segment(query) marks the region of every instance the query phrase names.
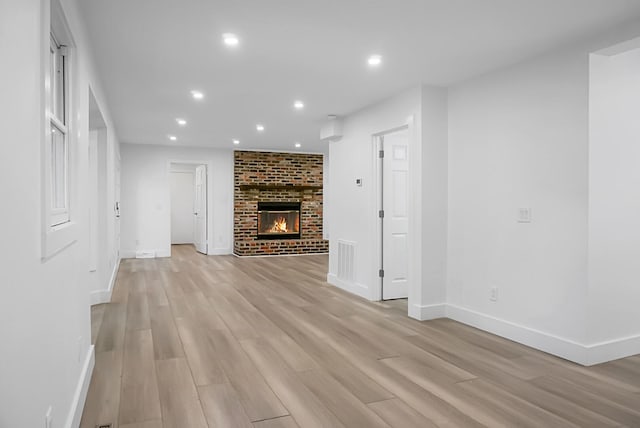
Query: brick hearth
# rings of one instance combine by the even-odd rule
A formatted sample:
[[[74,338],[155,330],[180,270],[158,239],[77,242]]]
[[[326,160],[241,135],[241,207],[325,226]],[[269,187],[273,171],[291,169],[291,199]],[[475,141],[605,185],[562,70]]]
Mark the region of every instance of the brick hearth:
[[[324,253],[328,251],[328,241],[323,239],[323,159],[321,155],[241,151],[235,151],[234,156],[234,254],[242,256]],[[300,224],[301,230],[301,239],[257,240],[257,204],[264,201],[277,202],[301,202]]]

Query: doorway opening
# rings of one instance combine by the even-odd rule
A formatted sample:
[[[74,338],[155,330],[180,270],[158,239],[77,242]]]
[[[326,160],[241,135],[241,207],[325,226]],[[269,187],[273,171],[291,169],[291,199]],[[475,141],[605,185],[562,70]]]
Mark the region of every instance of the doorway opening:
[[[92,306],[108,301],[109,285],[112,267],[112,259],[107,248],[114,248],[112,241],[115,233],[111,208],[111,196],[108,184],[110,180],[108,158],[108,136],[106,122],[91,88],[89,88],[89,121],[88,160],[89,214],[89,245],[88,264],[90,291],[90,302]]]
[[[171,162],[169,169],[170,207],[170,215],[171,245],[193,245],[199,253],[208,254],[208,241],[207,236],[208,230],[207,187],[207,166],[201,163],[181,162]]]

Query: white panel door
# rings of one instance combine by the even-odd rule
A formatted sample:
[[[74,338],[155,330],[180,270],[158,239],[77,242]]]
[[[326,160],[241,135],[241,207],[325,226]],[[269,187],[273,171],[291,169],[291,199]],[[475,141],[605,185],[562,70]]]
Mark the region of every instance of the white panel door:
[[[383,223],[382,258],[384,274],[382,282],[382,299],[389,299],[408,298],[408,292],[408,190],[409,186],[408,179],[408,130],[403,130],[382,136],[382,147],[384,151],[384,156],[382,162],[382,204],[384,212]]]
[[[194,244],[197,251],[207,255],[207,182],[206,165],[200,165],[196,167],[194,185],[195,192],[194,199],[194,215],[195,219],[194,236]]]

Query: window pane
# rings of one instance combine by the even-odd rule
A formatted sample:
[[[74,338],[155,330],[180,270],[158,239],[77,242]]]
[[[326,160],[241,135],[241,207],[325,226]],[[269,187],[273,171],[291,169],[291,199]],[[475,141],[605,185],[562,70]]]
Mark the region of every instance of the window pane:
[[[65,65],[65,58],[62,54],[61,50],[53,37],[51,37],[50,54],[50,80],[51,110],[52,115],[58,119],[61,123],[66,124],[65,105]]]
[[[67,152],[65,135],[56,127],[52,123],[51,140],[51,183],[52,187],[51,202],[53,209],[67,209]]]
[[[55,104],[55,97],[56,71],[55,73],[56,67],[56,49],[52,42],[50,50],[50,54],[49,81],[50,86],[49,89],[49,93],[51,101],[51,105],[54,106]],[[53,111],[54,107],[52,107],[52,112],[55,116],[55,111]]]
[[[66,125],[65,110],[65,77],[65,64],[64,57],[61,55],[59,49],[56,56],[56,83],[55,85],[56,91],[54,108],[55,112],[55,117],[62,123]]]

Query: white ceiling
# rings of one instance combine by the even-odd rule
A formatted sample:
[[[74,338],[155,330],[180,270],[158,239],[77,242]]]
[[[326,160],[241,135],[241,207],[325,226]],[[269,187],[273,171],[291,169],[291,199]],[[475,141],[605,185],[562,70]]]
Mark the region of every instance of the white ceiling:
[[[319,142],[319,128],[328,114],[345,115],[418,84],[448,85],[490,70],[516,62],[640,16],[640,0],[172,0],[79,0],[120,141],[130,143],[294,151],[294,141],[303,144],[299,151],[326,152],[326,145]],[[221,34],[227,32],[237,33],[242,42],[234,50],[222,45]],[[376,53],[383,56],[383,66],[372,71],[366,64],[367,56]],[[205,92],[205,99],[196,103],[189,94],[193,88]],[[298,98],[306,103],[304,111],[294,111],[292,104]],[[175,120],[178,116],[188,120],[188,125],[180,129]],[[267,129],[259,135],[254,124],[263,123]],[[241,140],[241,146],[232,146],[233,137]],[[176,143],[168,140],[169,133],[178,136]]]

